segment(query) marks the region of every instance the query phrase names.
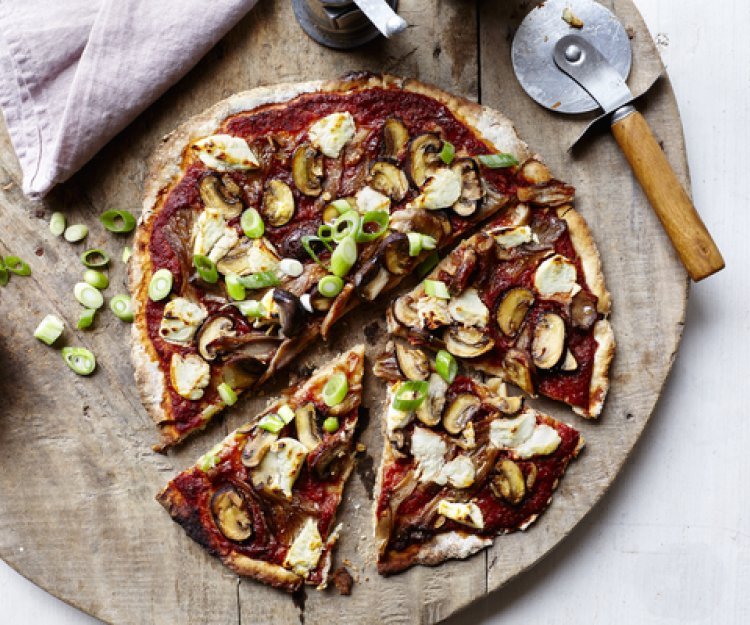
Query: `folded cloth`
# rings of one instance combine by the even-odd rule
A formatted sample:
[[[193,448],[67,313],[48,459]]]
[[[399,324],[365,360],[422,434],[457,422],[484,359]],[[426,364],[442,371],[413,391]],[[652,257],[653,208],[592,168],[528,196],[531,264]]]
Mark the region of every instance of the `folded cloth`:
[[[0,101],[12,142],[23,170],[23,191],[31,197],[42,197],[56,184],[67,180],[115,135],[189,70],[258,0],[0,0]]]

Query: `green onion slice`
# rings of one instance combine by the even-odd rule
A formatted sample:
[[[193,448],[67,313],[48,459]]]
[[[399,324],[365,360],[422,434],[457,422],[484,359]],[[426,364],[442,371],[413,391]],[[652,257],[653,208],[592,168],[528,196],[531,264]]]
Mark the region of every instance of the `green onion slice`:
[[[284,404],[280,406],[277,412],[279,417],[283,420],[286,425],[295,419],[295,412],[288,404]]]
[[[93,287],[100,290],[105,289],[109,286],[109,278],[103,273],[93,269],[89,269],[84,272],[83,277],[84,281]]]
[[[232,300],[239,301],[246,299],[246,289],[240,277],[234,274],[230,274],[225,277],[225,283],[227,292]]]
[[[110,260],[110,258],[106,252],[100,249],[87,249],[80,257],[81,261],[86,267],[93,268],[101,268],[107,266]]]
[[[319,240],[329,242],[333,240],[333,228],[331,224],[324,224],[326,223],[320,225],[317,232],[317,236]]]
[[[348,211],[352,210],[353,207],[349,201],[345,199],[338,199],[330,203],[331,207],[332,206],[337,210],[340,215]]]
[[[388,228],[390,220],[389,212],[377,210],[379,211],[369,211],[362,216],[360,224],[355,236],[357,243],[365,243],[373,241],[384,235]],[[376,229],[369,231],[365,228],[369,224],[376,224]]]
[[[450,294],[445,283],[441,281],[431,280],[428,279],[423,282],[425,292],[428,296],[443,299],[450,299]]]
[[[263,271],[238,278],[240,282],[246,289],[254,290],[278,286],[280,285],[280,281],[277,275],[272,271]]]
[[[458,366],[456,361],[452,354],[445,350],[440,350],[437,354],[435,364],[435,368],[438,374],[449,384],[453,382],[457,374]]]
[[[271,433],[277,434],[284,428],[285,424],[283,420],[276,414],[268,414],[263,416],[257,426]]]
[[[343,281],[339,276],[329,275],[321,279],[318,284],[318,290],[324,297],[331,298],[335,297],[343,290]]]
[[[109,210],[100,215],[99,219],[106,229],[114,233],[129,233],[136,227],[136,219],[128,210]]]
[[[429,384],[425,381],[415,381],[411,380],[403,383],[399,386],[393,399],[393,406],[396,410],[405,411],[416,410],[424,401],[428,394]]]
[[[228,406],[232,406],[237,402],[238,398],[236,392],[232,389],[230,385],[224,382],[216,387],[220,397],[224,403]]]
[[[313,244],[317,242],[321,243],[324,247],[332,252],[332,248],[328,242],[319,238],[319,237],[311,235],[306,235],[301,238],[301,242],[303,247],[308,254],[316,263],[325,268],[327,268],[320,259],[314,249]]]
[[[453,162],[455,155],[455,148],[453,144],[447,141],[444,141],[440,155],[441,160],[447,165],[449,165]]]
[[[513,155],[506,153],[496,153],[498,154],[480,155],[476,158],[480,163],[486,167],[495,169],[498,168],[505,168],[519,165],[518,160]]]
[[[86,376],[91,374],[94,370],[96,366],[96,361],[93,353],[87,349],[80,347],[68,347],[62,347],[62,356],[67,365],[78,375]]]
[[[66,219],[64,214],[60,212],[54,212],[51,216],[49,226],[50,231],[53,235],[58,237],[62,235],[65,231],[66,225]]]
[[[427,235],[421,234],[422,245],[422,249],[430,251],[435,250],[437,246],[437,241],[434,237]]]
[[[72,225],[66,228],[64,232],[64,236],[65,240],[69,242],[74,243],[81,241],[87,237],[89,231],[87,226],[80,224],[75,224],[77,225]]]
[[[6,286],[9,280],[10,275],[3,262],[2,257],[0,257],[0,286]]]
[[[241,217],[240,224],[243,231],[248,238],[255,239],[262,237],[265,231],[265,226],[262,218],[259,212],[253,208],[248,208],[243,213]]]
[[[12,273],[21,276],[27,276],[31,274],[31,269],[27,262],[16,256],[7,256],[4,260],[5,269]]]
[[[437,251],[433,251],[417,266],[416,271],[418,278],[423,278],[427,275],[436,267],[440,260],[439,255]]]
[[[97,309],[93,308],[86,308],[79,318],[76,327],[80,330],[88,329],[93,325]]]
[[[132,249],[127,246],[122,249],[121,259],[123,263],[127,263],[132,255]]]
[[[150,282],[148,292],[150,298],[154,301],[158,301],[162,300],[168,296],[172,288],[174,279],[173,275],[170,270],[166,268],[163,268],[156,271],[153,275]]]
[[[79,303],[85,307],[97,309],[102,307],[104,303],[104,299],[102,293],[97,289],[85,282],[78,282],[74,287],[74,294]]]
[[[132,322],[134,319],[134,313],[132,307],[132,301],[130,295],[119,294],[110,299],[110,308],[115,315],[121,320],[125,322]]]
[[[265,308],[260,301],[254,300],[248,300],[246,301],[238,301],[236,305],[240,311],[245,317],[252,318],[261,318],[267,315]]]
[[[326,418],[323,423],[323,428],[326,432],[331,433],[335,433],[339,428],[339,421],[336,417],[332,416]]]
[[[219,461],[219,455],[224,445],[220,443],[206,453],[196,462],[198,469],[205,473],[216,467]]]
[[[335,373],[327,381],[322,391],[322,397],[325,404],[330,407],[334,407],[344,401],[349,389],[348,381],[346,375],[342,373]]]
[[[360,227],[361,221],[361,215],[355,210],[349,210],[338,217],[332,224],[332,236],[334,241],[339,242],[352,235],[356,235]]]
[[[48,345],[52,345],[62,334],[64,330],[64,321],[55,315],[51,314],[44,317],[34,332],[34,337]]]
[[[193,258],[193,263],[200,277],[207,283],[213,284],[217,282],[218,278],[218,272],[215,264],[211,259],[204,255],[195,254]]]
[[[348,236],[339,242],[331,256],[331,272],[338,277],[342,277],[346,275],[357,261],[357,246],[354,237]]]
[[[422,235],[420,233],[416,233],[410,232],[407,236],[409,244],[409,256],[414,257],[418,256],[421,252],[423,247]]]

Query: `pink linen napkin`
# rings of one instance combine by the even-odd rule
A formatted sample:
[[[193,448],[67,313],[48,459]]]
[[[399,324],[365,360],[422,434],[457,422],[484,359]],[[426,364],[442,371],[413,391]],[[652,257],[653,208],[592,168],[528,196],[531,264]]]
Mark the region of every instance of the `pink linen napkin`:
[[[32,197],[43,197],[55,184],[65,181],[80,168],[102,147],[181,77],[254,6],[257,0],[0,0],[0,101],[11,138],[23,171],[23,192]]]

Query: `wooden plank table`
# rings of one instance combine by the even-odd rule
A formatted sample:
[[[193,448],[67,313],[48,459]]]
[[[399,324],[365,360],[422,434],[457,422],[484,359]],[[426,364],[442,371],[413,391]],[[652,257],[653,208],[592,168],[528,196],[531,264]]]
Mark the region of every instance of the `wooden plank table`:
[[[435,622],[501,586],[553,548],[593,506],[613,480],[647,422],[677,350],[684,318],[687,284],[684,273],[621,156],[609,140],[588,141],[572,157],[564,151],[581,120],[571,122],[540,109],[524,96],[512,75],[507,53],[514,26],[533,2],[478,3],[465,1],[402,0],[401,12],[412,26],[407,35],[344,54],[316,46],[295,26],[289,4],[263,1],[185,78],[102,151],[82,172],[43,203],[26,202],[15,184],[0,196],[0,254],[14,253],[33,260],[34,276],[22,284],[18,279],[0,295],[0,315],[7,321],[0,339],[0,392],[6,400],[0,413],[0,446],[8,463],[0,478],[0,556],[32,580],[82,609],[112,623],[338,622],[339,618],[366,623]],[[155,433],[134,392],[128,354],[128,329],[110,315],[102,315],[93,333],[67,333],[67,342],[89,346],[99,357],[100,369],[91,379],[77,378],[64,368],[57,353],[30,338],[38,319],[51,311],[73,321],[80,312],[70,293],[82,270],[77,257],[83,246],[72,246],[49,235],[45,223],[52,210],[65,210],[71,223],[86,222],[92,227],[86,247],[104,247],[117,258],[122,244],[98,226],[95,216],[108,208],[138,206],[147,153],[182,120],[235,91],[262,84],[336,75],[351,69],[380,70],[417,77],[506,112],[517,124],[519,132],[559,175],[579,188],[578,208],[589,221],[600,247],[614,303],[613,322],[620,349],[613,369],[613,389],[600,423],[586,423],[558,407],[537,403],[580,428],[588,441],[587,450],[569,471],[551,508],[530,531],[497,540],[494,547],[468,560],[433,568],[419,567],[388,580],[377,576],[372,561],[370,510],[373,475],[380,453],[378,420],[383,389],[371,378],[366,388],[371,421],[362,438],[370,450],[350,484],[342,516],[346,531],[337,552],[339,561],[348,557],[359,583],[350,599],[310,592],[303,603],[233,575],[186,538],[153,500],[154,493],[172,476],[266,401],[262,397],[241,402],[228,417],[165,458],[150,451]],[[679,117],[668,81],[662,81],[649,96],[644,110],[682,179],[688,181]],[[607,2],[633,31],[636,62],[631,83],[637,91],[661,67],[643,21],[629,0]],[[359,341],[374,313],[351,315],[328,348],[332,352]],[[19,172],[5,133],[0,148],[0,183],[18,181]],[[109,294],[124,290],[125,267],[114,261]],[[305,360],[319,363],[326,355],[318,348]],[[378,344],[384,323],[371,326]]]

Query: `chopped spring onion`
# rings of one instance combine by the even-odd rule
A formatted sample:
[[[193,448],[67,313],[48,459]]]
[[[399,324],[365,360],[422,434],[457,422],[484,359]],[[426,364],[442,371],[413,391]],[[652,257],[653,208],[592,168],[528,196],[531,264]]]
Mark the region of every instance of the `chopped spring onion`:
[[[332,416],[325,419],[323,423],[323,428],[326,432],[331,433],[336,432],[339,428],[339,421],[336,417]]]
[[[100,215],[99,219],[106,229],[114,233],[130,233],[135,227],[136,223],[136,219],[128,210],[109,210]]]
[[[97,309],[102,307],[104,303],[104,299],[101,292],[86,282],[78,282],[74,287],[74,294],[79,303],[85,307]]]
[[[427,235],[421,234],[422,244],[422,249],[430,251],[435,250],[437,246],[437,241],[434,237]]]
[[[306,235],[301,238],[301,242],[303,247],[308,254],[316,263],[325,268],[325,266],[318,256],[313,247],[313,244],[317,242],[322,244],[327,250],[332,251],[332,249],[328,242],[316,236],[310,235]]]
[[[339,242],[331,256],[331,272],[338,277],[343,277],[348,273],[356,262],[357,258],[357,246],[354,237],[348,236]]]
[[[441,299],[450,299],[450,294],[445,283],[441,281],[431,280],[424,280],[423,284],[425,293],[429,296]]]
[[[330,407],[336,406],[343,402],[349,390],[348,380],[345,374],[341,373],[335,373],[327,381],[322,391],[322,397],[325,404]]]
[[[331,224],[324,223],[319,226],[317,233],[317,237],[322,241],[329,242],[333,240],[333,228]]]
[[[435,368],[438,374],[449,384],[453,382],[457,374],[458,366],[456,361],[452,354],[445,350],[440,350],[437,354],[435,364]]]
[[[223,442],[216,445],[204,455],[200,457],[196,464],[199,469],[200,470],[205,473],[216,467],[219,461],[219,456],[223,449]]]
[[[83,376],[90,375],[94,370],[96,366],[96,361],[93,353],[87,349],[80,347],[62,347],[62,356],[67,365],[76,373]]]
[[[422,234],[416,233],[411,232],[406,234],[409,242],[409,256],[414,257],[419,256],[423,248]]]
[[[422,278],[430,273],[435,267],[439,263],[440,259],[439,255],[437,251],[433,251],[417,266],[416,271],[418,278]]]
[[[355,210],[349,210],[338,217],[332,225],[332,236],[334,241],[339,242],[350,236],[356,235],[360,227],[361,221],[361,215]]]
[[[125,322],[132,322],[134,319],[134,313],[132,308],[132,304],[130,296],[123,294],[119,294],[110,299],[110,308],[115,315],[121,320]]]
[[[344,199],[338,199],[332,202],[331,202],[330,206],[334,207],[340,215],[350,210],[352,210],[353,206],[348,200]]]
[[[73,243],[79,242],[86,238],[88,234],[88,227],[80,224],[68,226],[64,232],[64,237],[66,241]]]
[[[93,269],[89,269],[84,272],[83,277],[84,281],[93,287],[100,290],[105,289],[109,286],[109,278],[103,273]]]
[[[279,263],[279,268],[282,272],[288,276],[293,277],[298,277],[303,274],[304,269],[303,265],[299,260],[292,258],[283,258]]]
[[[286,425],[295,419],[295,412],[288,404],[284,404],[280,406],[277,412],[279,417],[283,420]]]
[[[225,276],[225,283],[227,292],[232,299],[236,301],[244,300],[246,296],[246,289],[239,276],[233,274]]]
[[[401,384],[398,388],[393,399],[393,408],[402,411],[407,411],[416,410],[424,401],[428,394],[429,384],[425,381],[418,381],[410,380]]]
[[[265,231],[265,226],[262,218],[259,212],[253,208],[248,208],[243,213],[241,217],[240,224],[243,231],[248,238],[255,239],[262,237]]]
[[[86,267],[93,268],[101,268],[107,266],[110,260],[109,255],[104,251],[96,248],[87,250],[81,255],[81,261]]]
[[[132,255],[132,249],[127,246],[122,249],[121,259],[123,263],[127,263]]]
[[[447,165],[449,165],[453,162],[455,155],[455,148],[453,144],[447,141],[444,141],[440,155],[441,160]]]
[[[34,332],[34,337],[48,345],[52,345],[62,334],[64,330],[64,321],[55,315],[51,314],[44,317]]]
[[[280,281],[277,275],[272,271],[263,271],[238,278],[240,282],[246,289],[254,290],[278,286],[280,285]]]
[[[384,235],[388,228],[390,217],[389,213],[381,210],[366,212],[361,220],[360,225],[354,237],[358,243],[365,243],[373,241]],[[378,227],[371,231],[366,230],[367,224],[374,224]]]
[[[224,403],[228,406],[234,405],[237,401],[238,397],[235,391],[231,387],[230,385],[224,382],[216,387],[220,397]]]
[[[517,159],[513,155],[506,153],[496,153],[498,154],[480,155],[476,158],[480,163],[486,167],[495,169],[496,168],[505,168],[518,165],[519,163]]]
[[[4,260],[5,268],[10,272],[16,275],[23,276],[27,276],[31,274],[31,267],[24,261],[16,256],[7,256]]]
[[[65,231],[66,223],[66,219],[64,214],[60,212],[54,212],[51,216],[49,226],[50,231],[53,235],[58,237],[62,235]]]
[[[2,262],[2,258],[0,258],[0,286],[4,287],[8,283],[10,275],[8,271]]]
[[[254,318],[261,318],[266,316],[265,308],[261,302],[256,300],[247,300],[245,301],[238,301],[236,305],[240,311],[245,317]]]
[[[258,427],[272,433],[277,434],[284,428],[285,424],[283,420],[275,413],[264,415],[258,423]]]
[[[148,292],[150,298],[154,301],[158,301],[162,300],[168,296],[173,286],[173,275],[169,269],[163,268],[156,271],[153,275],[150,282]]]
[[[339,276],[328,275],[321,279],[318,284],[318,290],[324,297],[331,298],[335,297],[343,290],[343,281]]]
[[[85,308],[83,312],[78,319],[76,327],[81,330],[88,329],[93,325],[97,309],[93,308]]]
[[[193,258],[193,263],[202,280],[211,284],[216,283],[218,279],[218,272],[215,263],[209,258],[207,256],[196,254]]]

